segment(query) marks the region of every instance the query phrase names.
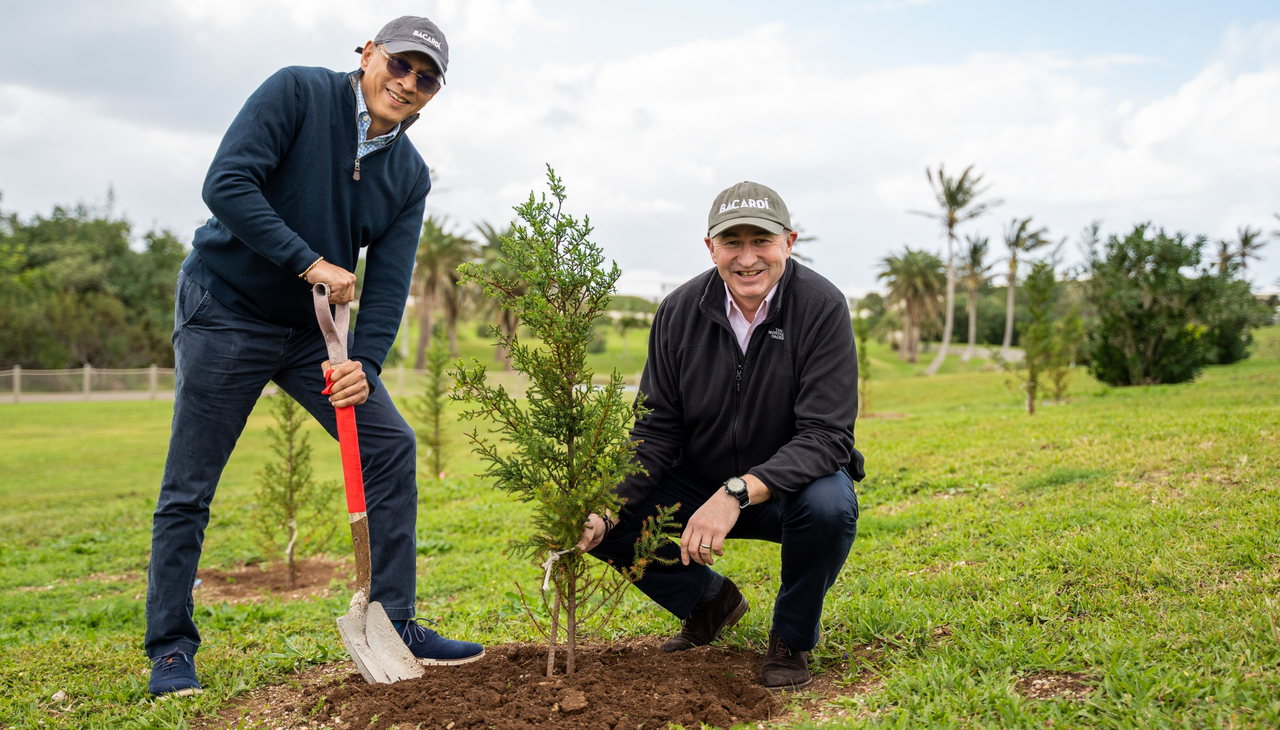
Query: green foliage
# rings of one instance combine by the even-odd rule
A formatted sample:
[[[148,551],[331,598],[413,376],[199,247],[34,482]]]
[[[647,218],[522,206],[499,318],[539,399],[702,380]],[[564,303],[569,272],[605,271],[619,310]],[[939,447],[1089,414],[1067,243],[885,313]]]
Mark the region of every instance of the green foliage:
[[[508,551],[537,564],[547,557],[545,566],[556,586],[550,629],[540,627],[554,648],[561,606],[565,611],[570,673],[580,607],[593,597],[600,601],[585,610],[582,618],[600,613],[625,588],[606,585],[612,572],[603,568],[597,578],[589,578],[586,557],[573,549],[590,514],[617,514],[620,506],[613,487],[638,470],[628,429],[634,417],[645,412],[640,398],[633,407],[624,400],[622,376],[615,369],[607,386],[592,387],[592,370],[585,365],[588,346],[595,336],[594,324],[607,305],[620,272],[616,264],[605,271],[602,250],[588,239],[591,229],[588,217],[580,220],[562,211],[566,194],[562,182],[548,166],[548,183],[554,200],[533,196],[515,209],[521,220],[500,243],[506,267],[467,263],[460,267],[464,281],[476,282],[506,311],[513,313],[539,344],[523,343],[517,330],[499,334],[500,345],[510,354],[516,370],[531,379],[524,406],[502,387],[488,384],[484,364],[456,369],[454,398],[472,406],[461,415],[466,420],[485,418],[496,424],[504,449],[474,428],[469,437],[497,487],[534,506],[531,534],[511,540]],[[649,527],[650,543],[642,549],[653,550],[670,524],[670,513]]]
[[[65,368],[90,364],[100,368],[172,365],[173,357],[170,341],[175,281],[184,253],[176,237],[168,231],[150,231],[143,236],[141,252],[130,247],[132,231],[129,221],[112,216],[109,202],[105,209],[55,207],[50,217],[37,216],[24,222],[14,214],[0,215],[0,367]]]
[[[859,390],[858,395],[859,415],[866,415],[869,401],[869,385],[872,369],[870,357],[869,340],[871,336],[872,324],[869,317],[863,316],[859,309],[852,318],[852,325],[856,341]]]
[[[1265,321],[1266,314],[1249,291],[1249,285],[1236,277],[1241,269],[1230,257],[1220,262],[1216,274],[1200,267],[1205,238],[1190,239],[1184,234],[1168,235],[1145,224],[1136,226],[1126,237],[1110,236],[1103,253],[1092,250],[1084,289],[1095,318],[1089,333],[1090,370],[1099,380],[1116,385],[1175,383],[1194,379],[1205,364],[1236,361],[1247,356],[1252,337],[1251,328]]]
[[[1076,353],[1083,339],[1083,329],[1077,307],[1072,306],[1064,317],[1054,319],[1053,311],[1059,288],[1054,265],[1049,261],[1037,261],[1033,265],[1024,286],[1028,301],[1029,320],[1020,333],[1025,352],[1021,361],[1005,361],[1000,358],[1006,369],[1018,375],[1018,388],[1024,393],[1026,408],[1029,414],[1034,414],[1036,398],[1043,395],[1043,389],[1047,387],[1054,401],[1063,401],[1069,389],[1072,367],[1076,358]]]
[[[420,424],[419,428],[415,429],[420,449],[419,456],[425,471],[434,479],[443,479],[445,470],[445,456],[448,443],[448,433],[444,421],[451,384],[447,370],[449,359],[447,346],[443,339],[437,336],[433,341],[427,353],[423,395],[407,408]]]
[[[881,262],[882,269],[876,278],[885,280],[888,288],[888,307],[900,306],[902,315],[902,340],[899,344],[899,355],[913,364],[918,361],[919,345],[922,338],[939,329],[937,320],[942,310],[942,299],[947,286],[947,279],[942,260],[934,253],[905,247],[903,252],[885,257]]]
[[[288,567],[288,587],[292,588],[296,572],[296,558],[322,551],[335,538],[337,524],[333,518],[332,504],[340,489],[335,481],[316,483],[313,478],[312,451],[307,434],[300,431],[311,419],[306,410],[285,392],[271,398],[271,410],[276,424],[267,431],[276,460],[265,463],[258,473],[257,507],[252,518],[257,529],[261,545],[267,553],[282,556]]]

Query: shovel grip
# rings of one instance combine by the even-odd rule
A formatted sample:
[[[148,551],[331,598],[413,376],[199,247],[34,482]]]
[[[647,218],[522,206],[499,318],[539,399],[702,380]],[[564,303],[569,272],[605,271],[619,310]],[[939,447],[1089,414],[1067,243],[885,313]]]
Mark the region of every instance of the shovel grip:
[[[358,437],[354,408],[353,406],[335,408],[348,511],[352,515],[362,514],[366,512],[365,497]]]

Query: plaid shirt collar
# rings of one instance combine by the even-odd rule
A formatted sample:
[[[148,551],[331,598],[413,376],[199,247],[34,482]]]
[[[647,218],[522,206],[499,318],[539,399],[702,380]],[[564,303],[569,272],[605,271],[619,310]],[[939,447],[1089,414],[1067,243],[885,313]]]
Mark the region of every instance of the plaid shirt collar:
[[[385,146],[394,140],[402,125],[398,124],[386,134],[366,140],[367,134],[372,122],[361,88],[359,81],[364,71],[359,71],[356,76],[355,95],[357,109],[358,145],[358,157],[362,157]]]

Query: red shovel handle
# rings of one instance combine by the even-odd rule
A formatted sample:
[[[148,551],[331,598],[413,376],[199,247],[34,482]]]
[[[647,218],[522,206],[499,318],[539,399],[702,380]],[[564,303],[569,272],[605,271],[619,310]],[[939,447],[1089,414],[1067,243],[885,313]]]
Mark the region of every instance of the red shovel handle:
[[[354,514],[364,513],[366,509],[362,470],[356,422],[353,405],[344,407],[335,407],[338,433],[348,509],[349,513]],[[321,392],[327,396],[331,392],[333,369],[326,372],[327,387]]]

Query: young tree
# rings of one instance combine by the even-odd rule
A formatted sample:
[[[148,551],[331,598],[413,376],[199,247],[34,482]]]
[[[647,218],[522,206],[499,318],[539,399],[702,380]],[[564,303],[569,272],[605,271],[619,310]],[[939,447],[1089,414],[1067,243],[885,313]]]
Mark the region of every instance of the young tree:
[[[982,175],[972,174],[973,166],[966,168],[958,178],[948,177],[940,163],[936,176],[926,167],[926,175],[940,210],[936,212],[915,211],[911,212],[938,220],[942,225],[947,242],[945,321],[940,350],[926,372],[930,377],[936,373],[946,358],[953,331],[956,275],[954,261],[954,251],[956,240],[955,230],[959,224],[980,217],[1004,201],[998,200],[980,202],[976,200],[989,188],[980,188]]]
[[[978,290],[988,282],[992,265],[985,262],[985,257],[988,251],[989,238],[970,235],[966,237],[967,247],[964,252],[961,268],[961,277],[967,288],[968,342],[967,347],[961,357],[961,362],[968,362],[974,354],[976,345]]]
[[[410,412],[421,425],[416,431],[420,448],[419,456],[425,469],[433,479],[444,479],[444,473],[447,436],[443,427],[450,385],[447,369],[449,362],[449,353],[442,338],[436,337],[427,353],[424,390],[420,399],[409,406]]]
[[[1022,256],[1030,253],[1047,244],[1046,229],[1029,230],[1031,216],[1024,219],[1013,219],[1004,232],[1004,242],[1009,252],[1007,260],[1009,269],[1006,279],[1007,295],[1005,332],[1000,356],[1002,360],[1008,360],[1014,331],[1014,310],[1019,268]]]
[[[856,340],[859,387],[858,392],[858,416],[866,415],[868,411],[869,395],[869,381],[871,377],[871,365],[869,355],[868,342],[871,335],[872,324],[870,318],[864,315],[862,310],[859,306],[855,311],[852,321],[852,325]]]
[[[286,393],[282,392],[270,399],[270,408],[276,423],[267,430],[277,460],[265,464],[257,473],[259,485],[256,495],[257,508],[252,514],[263,548],[272,553],[283,554],[287,569],[286,590],[293,590],[297,572],[296,558],[323,549],[336,534],[336,523],[330,518],[330,505],[340,490],[335,482],[314,483],[311,463],[311,448],[307,434],[300,431],[311,419],[302,406]]]
[[[1040,386],[1041,377],[1048,368],[1053,354],[1053,332],[1049,312],[1055,281],[1054,266],[1047,261],[1036,261],[1026,281],[1030,319],[1021,333],[1025,356],[1019,361],[1011,363],[1006,361],[1006,367],[1017,375],[1021,382],[1017,384],[1025,396],[1025,405],[1029,415],[1034,415],[1036,400]]]
[[[504,444],[497,444],[474,428],[469,437],[497,487],[534,506],[533,530],[525,537],[511,540],[509,551],[543,568],[541,601],[551,617],[546,626],[534,619],[534,626],[548,639],[548,676],[554,672],[556,646],[563,626],[566,648],[566,672],[574,672],[577,639],[593,617],[601,627],[609,618],[629,580],[638,580],[646,564],[659,559],[655,552],[671,535],[673,506],[649,522],[636,546],[635,568],[624,573],[591,564],[575,548],[589,514],[617,514],[621,504],[612,489],[626,477],[642,469],[633,459],[634,449],[628,429],[635,416],[645,413],[641,396],[634,406],[624,400],[622,376],[614,369],[608,385],[594,388],[585,359],[595,320],[605,309],[620,273],[616,264],[605,271],[600,247],[590,241],[589,218],[578,219],[563,211],[564,185],[548,165],[548,182],[553,199],[531,197],[516,209],[522,222],[500,243],[506,266],[462,265],[463,279],[477,283],[532,334],[538,344],[524,344],[516,331],[495,333],[519,372],[529,376],[528,402],[522,405],[502,388],[487,384],[485,366],[477,362],[454,372],[454,398],[472,406],[461,415],[465,419],[485,418],[494,422]],[[554,585],[551,600],[545,593]]]

